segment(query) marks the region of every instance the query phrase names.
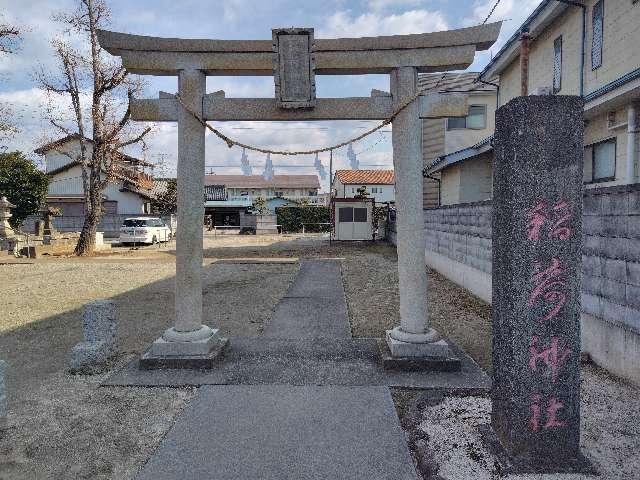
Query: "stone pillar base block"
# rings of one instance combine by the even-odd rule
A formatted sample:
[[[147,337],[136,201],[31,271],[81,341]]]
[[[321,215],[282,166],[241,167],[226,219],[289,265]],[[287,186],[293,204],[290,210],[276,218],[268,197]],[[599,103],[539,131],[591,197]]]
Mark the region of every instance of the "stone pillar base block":
[[[446,340],[441,340],[431,343],[410,343],[397,340],[391,335],[391,331],[387,331],[386,340],[382,348],[382,356],[384,368],[390,370],[415,371],[429,371],[452,372],[460,371],[461,367],[461,359],[455,355]]]
[[[483,443],[489,452],[493,454],[503,475],[519,475],[534,474],[538,475],[549,474],[579,474],[592,476],[600,474],[591,461],[580,451],[573,454],[562,454],[558,456],[550,455],[535,457],[526,456],[520,457],[512,457],[504,447],[490,424],[483,424],[478,427]]]
[[[170,341],[165,338],[180,338],[180,332],[169,332],[174,330],[170,328],[163,336],[156,340],[146,352],[141,356],[139,364],[141,369],[210,369],[222,355],[229,340],[221,336],[218,329],[213,330],[204,326],[196,332],[208,331],[209,337],[190,341]],[[190,338],[194,337],[193,332],[185,332],[185,337]],[[195,338],[201,336],[196,334]]]

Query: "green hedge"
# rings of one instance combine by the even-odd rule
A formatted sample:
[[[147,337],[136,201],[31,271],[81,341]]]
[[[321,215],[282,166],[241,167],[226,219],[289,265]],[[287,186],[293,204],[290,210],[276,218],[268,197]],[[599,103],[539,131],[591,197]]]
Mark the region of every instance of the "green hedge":
[[[330,225],[311,225],[309,224],[330,223],[330,207],[322,206],[284,206],[276,209],[277,223],[282,226],[283,231],[288,233],[301,232],[303,222],[305,225],[305,232],[330,232]]]

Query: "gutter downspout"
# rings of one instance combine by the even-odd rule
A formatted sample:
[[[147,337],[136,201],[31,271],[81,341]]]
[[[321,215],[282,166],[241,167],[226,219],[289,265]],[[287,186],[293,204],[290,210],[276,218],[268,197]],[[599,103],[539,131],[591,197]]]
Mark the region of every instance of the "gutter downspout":
[[[530,43],[531,39],[528,26],[527,26],[522,29],[520,40],[520,65],[521,87],[521,96],[528,96],[529,92],[529,65]]]
[[[628,107],[628,128],[627,151],[626,177],[627,183],[631,184],[635,183],[635,167],[638,157],[638,152],[636,149],[636,144],[638,139],[638,135],[640,132],[638,122],[638,115],[640,108],[639,109],[640,104],[632,102]]]

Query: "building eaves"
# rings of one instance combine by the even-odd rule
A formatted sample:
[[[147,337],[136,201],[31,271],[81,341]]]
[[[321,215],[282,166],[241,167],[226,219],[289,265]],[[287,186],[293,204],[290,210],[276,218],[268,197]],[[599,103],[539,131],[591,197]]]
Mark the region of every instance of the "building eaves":
[[[476,156],[492,150],[493,146],[492,144],[494,136],[492,135],[474,145],[446,155],[441,156],[436,159],[430,164],[425,167],[423,171],[424,176],[430,175],[454,164],[462,162]]]

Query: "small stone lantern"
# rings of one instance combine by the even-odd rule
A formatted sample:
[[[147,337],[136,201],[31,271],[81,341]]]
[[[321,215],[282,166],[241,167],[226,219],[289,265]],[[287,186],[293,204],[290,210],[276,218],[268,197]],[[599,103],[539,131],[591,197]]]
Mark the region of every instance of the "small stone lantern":
[[[17,206],[10,203],[4,195],[0,200],[0,238],[4,238],[13,237],[15,233],[11,227],[8,220],[12,217],[11,209]]]

